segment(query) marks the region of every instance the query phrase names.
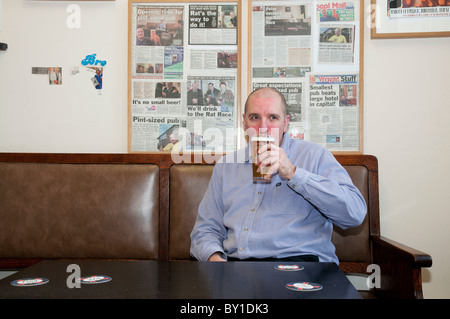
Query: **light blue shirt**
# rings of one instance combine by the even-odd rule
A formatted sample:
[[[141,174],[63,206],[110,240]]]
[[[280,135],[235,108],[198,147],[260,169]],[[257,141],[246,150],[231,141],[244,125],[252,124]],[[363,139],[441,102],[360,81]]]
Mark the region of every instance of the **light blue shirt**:
[[[215,166],[209,186],[200,204],[197,219],[191,235],[191,255],[201,261],[206,261],[214,252],[222,252],[224,259],[229,256],[241,259],[274,257],[281,258],[306,254],[312,254],[319,257],[319,261],[339,263],[334,246],[331,242],[333,223],[344,229],[357,226],[362,223],[366,213],[366,203],[359,190],[355,187],[346,171],[328,150],[317,144],[300,140],[292,140],[285,134],[281,145],[290,160],[297,167],[294,176],[289,180],[282,180],[278,173],[273,175],[271,183],[253,183],[251,157],[248,147],[226,155]]]

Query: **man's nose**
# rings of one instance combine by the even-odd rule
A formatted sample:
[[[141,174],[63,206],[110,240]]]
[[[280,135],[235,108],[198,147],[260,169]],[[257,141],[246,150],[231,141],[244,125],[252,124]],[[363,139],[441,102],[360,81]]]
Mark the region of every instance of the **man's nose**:
[[[268,127],[268,120],[266,118],[262,117],[260,123],[260,129],[267,129]]]
[[[259,132],[260,134],[263,133],[267,133],[269,128],[268,127],[268,121],[265,119],[261,119],[261,120],[258,130],[259,128]]]

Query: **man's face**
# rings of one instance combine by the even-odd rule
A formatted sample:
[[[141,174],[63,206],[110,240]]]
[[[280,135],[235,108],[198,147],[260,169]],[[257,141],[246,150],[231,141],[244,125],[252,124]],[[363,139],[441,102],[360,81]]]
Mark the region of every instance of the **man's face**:
[[[254,135],[262,132],[266,132],[275,138],[275,144],[280,147],[283,136],[283,133],[287,132],[289,120],[289,115],[285,115],[279,96],[274,91],[263,89],[252,94],[248,100],[247,111],[243,116],[244,122],[244,129],[251,138]]]
[[[144,33],[143,29],[137,29],[137,33],[135,34],[137,34],[137,38],[140,40],[142,40],[144,37]]]

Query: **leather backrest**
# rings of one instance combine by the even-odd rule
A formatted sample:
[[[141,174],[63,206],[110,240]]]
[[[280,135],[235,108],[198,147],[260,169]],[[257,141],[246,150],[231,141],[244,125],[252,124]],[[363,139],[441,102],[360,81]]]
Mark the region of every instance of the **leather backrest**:
[[[170,186],[169,190],[170,198],[169,209],[170,213],[169,230],[169,259],[174,260],[190,260],[190,234],[193,228],[197,214],[198,208],[202,198],[207,189],[213,171],[214,165],[181,165],[173,165],[170,169]]]
[[[159,169],[157,165],[121,164],[60,164],[38,163],[0,163],[0,221],[2,225],[0,235],[0,258],[117,258],[158,259],[159,193]]]
[[[332,241],[336,249],[336,254],[341,262],[370,262],[369,224],[369,215],[367,214],[362,224],[357,227],[343,230],[335,226],[333,232]],[[352,180],[354,184],[360,191],[367,203],[369,203],[368,198],[369,198],[368,185],[368,169],[364,166],[358,166],[344,166]]]
[[[174,260],[186,260],[190,259],[190,234],[195,222],[196,217],[199,204],[207,188],[213,169],[214,165],[181,165],[173,165],[170,169],[170,209],[169,250],[169,259]],[[369,232],[368,216],[360,227],[344,230],[335,227],[332,240],[336,248],[336,252],[340,261],[370,261]],[[368,171],[366,167],[362,166],[344,166],[352,179],[356,187],[361,191],[367,202],[368,198]]]

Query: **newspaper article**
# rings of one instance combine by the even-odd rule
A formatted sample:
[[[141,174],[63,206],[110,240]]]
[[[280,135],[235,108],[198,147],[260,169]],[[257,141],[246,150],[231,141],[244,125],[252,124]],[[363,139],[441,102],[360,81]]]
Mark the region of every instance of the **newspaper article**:
[[[354,61],[355,39],[355,26],[353,22],[355,21],[355,9],[353,1],[322,1],[317,3],[315,8],[316,16],[319,26],[318,43],[319,41],[318,52],[318,63],[329,64],[352,64]]]
[[[309,140],[325,146],[332,151],[357,151],[359,148],[359,77],[357,74],[334,75],[322,75],[312,74],[309,78],[309,121],[310,125],[309,134]]]
[[[388,9],[387,15],[391,18],[402,18],[425,17],[446,17],[450,16],[450,1],[442,0],[386,0],[388,4],[387,11]]]
[[[131,142],[129,151],[138,152],[182,152],[201,151],[222,152],[236,149],[236,138],[235,133],[238,80],[237,74],[238,60],[236,25],[237,4],[231,2],[227,5],[203,4],[190,5],[186,4],[133,4],[132,11],[131,67],[131,94],[129,110]],[[215,44],[214,48],[210,46],[205,48],[204,44]]]
[[[306,72],[311,72],[311,23],[312,5],[310,4],[274,5],[259,5],[257,2],[252,8],[252,74],[254,78],[268,78],[289,77],[293,78],[304,77]]]
[[[237,5],[213,5],[197,4],[195,5],[189,5],[189,44],[205,44],[209,45],[228,44],[237,44]]]

